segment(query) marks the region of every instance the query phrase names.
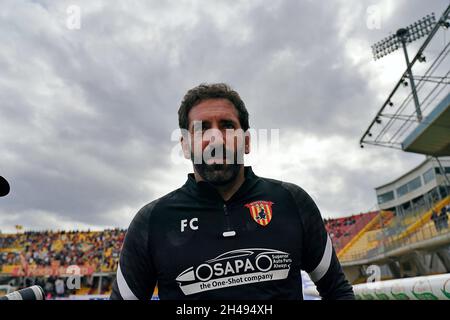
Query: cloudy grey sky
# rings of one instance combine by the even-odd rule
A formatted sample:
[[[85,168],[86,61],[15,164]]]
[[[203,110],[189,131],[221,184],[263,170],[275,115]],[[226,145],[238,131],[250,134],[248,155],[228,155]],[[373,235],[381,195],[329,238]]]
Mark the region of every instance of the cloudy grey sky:
[[[279,129],[280,145],[278,149],[257,150],[248,160],[257,174],[296,183],[308,191],[316,201],[324,217],[338,217],[375,209],[376,202],[374,187],[386,183],[423,161],[423,156],[379,148],[359,148],[358,140],[405,68],[401,52],[383,61],[372,61],[370,45],[402,26],[412,22],[431,12],[439,16],[449,4],[448,0],[376,1],[346,0],[325,1],[191,1],[183,0],[161,1],[46,1],[2,0],[0,14],[0,174],[10,181],[11,193],[0,201],[0,231],[13,231],[16,224],[32,229],[127,227],[139,207],[182,185],[191,167],[189,162],[176,160],[173,155],[177,150],[171,134],[177,127],[177,111],[182,97],[188,89],[203,82],[227,82],[240,93],[249,110],[251,127],[257,129]],[[80,9],[80,29],[76,22],[76,8]]]

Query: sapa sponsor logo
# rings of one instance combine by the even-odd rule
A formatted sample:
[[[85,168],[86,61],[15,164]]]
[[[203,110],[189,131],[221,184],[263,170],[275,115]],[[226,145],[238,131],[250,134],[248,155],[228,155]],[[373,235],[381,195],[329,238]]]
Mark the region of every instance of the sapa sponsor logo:
[[[176,279],[179,284],[182,291],[187,295],[209,290],[264,281],[270,281],[283,279],[287,278],[292,260],[289,257],[289,253],[271,249],[253,248],[236,250],[224,253],[213,259],[204,262],[196,266],[191,267],[182,272]]]

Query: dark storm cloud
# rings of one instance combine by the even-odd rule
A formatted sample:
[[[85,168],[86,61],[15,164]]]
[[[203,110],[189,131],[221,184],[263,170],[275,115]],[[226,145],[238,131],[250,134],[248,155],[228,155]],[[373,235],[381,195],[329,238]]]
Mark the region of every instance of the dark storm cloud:
[[[169,120],[163,110],[170,107],[173,114],[175,100],[163,90],[170,81],[164,69],[165,61],[144,62],[145,52],[138,52],[137,48],[127,49],[126,39],[118,45],[104,37],[100,30],[85,37],[71,34],[66,30],[60,36],[47,26],[37,35],[30,28],[10,16],[8,30],[18,31],[8,35],[11,48],[15,49],[17,56],[5,61],[5,70],[9,71],[9,78],[17,81],[9,90],[2,90],[6,111],[2,121],[12,132],[13,139],[2,141],[2,152],[20,160],[8,162],[7,157],[2,158],[2,168],[14,187],[10,197],[2,202],[2,212],[24,212],[28,210],[56,213],[62,220],[66,217],[93,225],[106,224],[112,219],[106,214],[115,208],[128,204],[139,205],[154,196],[151,191],[143,188],[143,184],[149,179],[149,172],[161,170],[168,163],[167,154],[170,150],[170,133],[176,123],[176,119]],[[60,88],[52,88],[47,96],[43,96],[41,86],[51,85],[54,78]],[[17,218],[18,223],[27,224],[30,220]],[[104,39],[102,46],[94,39]],[[92,42],[99,47],[91,48]],[[25,78],[28,73],[32,74],[30,78]]]
[[[183,42],[192,44],[183,55],[194,60],[192,66],[200,66],[200,72],[208,67],[215,71],[215,79],[227,79],[239,90],[245,99],[250,110],[253,126],[269,128],[301,127],[312,133],[326,135],[337,131],[341,133],[358,129],[347,127],[343,120],[350,113],[360,109],[365,97],[370,93],[362,76],[349,67],[345,55],[343,42],[339,40],[336,34],[339,27],[335,17],[338,7],[337,3],[325,6],[318,2],[307,2],[285,1],[270,10],[261,5],[242,13],[242,20],[246,22],[250,38],[246,41],[231,43],[218,37],[218,33],[209,19],[202,19],[202,28],[193,30],[193,36],[186,37]],[[199,47],[208,47],[209,54],[201,54]]]

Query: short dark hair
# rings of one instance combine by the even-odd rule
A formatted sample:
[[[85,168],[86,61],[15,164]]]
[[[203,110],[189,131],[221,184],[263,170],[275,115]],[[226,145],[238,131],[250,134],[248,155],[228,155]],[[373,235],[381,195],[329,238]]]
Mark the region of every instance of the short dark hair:
[[[201,102],[208,99],[227,99],[233,104],[237,111],[240,124],[245,133],[249,128],[249,115],[244,103],[237,92],[233,90],[230,86],[224,83],[219,83],[209,84],[203,83],[189,90],[185,95],[178,111],[179,128],[188,130],[189,121],[188,116],[189,113],[192,108]]]

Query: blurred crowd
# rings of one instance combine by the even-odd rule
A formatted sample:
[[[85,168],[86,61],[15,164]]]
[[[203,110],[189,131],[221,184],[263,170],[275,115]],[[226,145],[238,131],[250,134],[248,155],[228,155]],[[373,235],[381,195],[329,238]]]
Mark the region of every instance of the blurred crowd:
[[[363,215],[361,214],[359,215],[353,215],[348,217],[331,219],[324,219],[324,223],[325,227],[329,234],[331,238],[339,238],[344,235],[347,236],[349,235],[348,231],[350,226],[354,225],[358,219]]]
[[[448,205],[441,208],[440,213],[437,213],[433,208],[432,212],[431,219],[434,223],[436,230],[436,231],[440,232],[448,228],[448,222],[449,218],[448,216],[450,213],[450,204],[448,204]]]
[[[69,265],[88,266],[93,266],[96,272],[102,271],[104,272],[115,271],[118,261],[121,247],[126,233],[126,229],[111,229],[102,231],[46,231],[36,232],[32,231],[21,233],[5,235],[0,234],[0,267],[3,265],[24,265],[51,266],[55,265],[68,267]]]

